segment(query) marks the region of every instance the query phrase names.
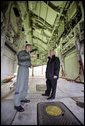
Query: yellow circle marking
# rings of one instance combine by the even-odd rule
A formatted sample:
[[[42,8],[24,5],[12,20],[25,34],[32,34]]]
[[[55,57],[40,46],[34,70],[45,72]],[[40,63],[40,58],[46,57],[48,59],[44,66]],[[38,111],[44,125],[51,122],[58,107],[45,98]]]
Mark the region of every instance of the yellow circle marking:
[[[47,114],[54,116],[58,116],[61,115],[62,111],[59,107],[55,106],[47,106],[46,109]]]

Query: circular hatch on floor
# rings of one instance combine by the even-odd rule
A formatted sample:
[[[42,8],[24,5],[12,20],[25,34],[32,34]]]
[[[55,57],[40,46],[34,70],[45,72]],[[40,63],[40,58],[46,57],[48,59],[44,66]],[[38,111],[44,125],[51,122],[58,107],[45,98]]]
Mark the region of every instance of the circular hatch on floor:
[[[47,114],[51,115],[52,116],[58,116],[62,114],[62,111],[59,107],[55,106],[47,106],[46,109]]]

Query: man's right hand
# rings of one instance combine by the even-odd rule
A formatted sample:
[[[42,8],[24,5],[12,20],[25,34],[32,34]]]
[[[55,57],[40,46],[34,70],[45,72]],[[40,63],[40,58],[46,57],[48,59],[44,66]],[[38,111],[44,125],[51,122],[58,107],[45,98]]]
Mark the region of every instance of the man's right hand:
[[[34,67],[32,66],[31,64],[30,68]]]
[[[37,56],[35,55],[31,55],[31,58],[37,58]]]
[[[57,76],[54,76],[54,79],[57,79]]]

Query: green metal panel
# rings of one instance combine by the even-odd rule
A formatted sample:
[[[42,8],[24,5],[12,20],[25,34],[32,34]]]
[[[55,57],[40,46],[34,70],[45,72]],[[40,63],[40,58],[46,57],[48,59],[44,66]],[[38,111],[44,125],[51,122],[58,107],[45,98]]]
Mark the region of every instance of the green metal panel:
[[[58,36],[59,38],[64,31],[64,22],[63,20],[60,24],[58,31]]]
[[[72,53],[68,54],[65,58],[65,73],[67,78],[72,79],[76,79],[78,77],[79,69],[79,63],[78,62],[76,50],[75,49]]]
[[[77,11],[77,5],[75,1],[71,4],[70,8],[69,8],[67,13],[68,17],[68,21],[74,16]]]
[[[56,13],[54,10],[49,7],[48,6],[48,11],[46,21],[52,25],[53,25],[57,14]]]
[[[10,19],[11,25],[12,23],[13,28],[17,34],[17,24],[15,15],[13,9],[11,9]]]

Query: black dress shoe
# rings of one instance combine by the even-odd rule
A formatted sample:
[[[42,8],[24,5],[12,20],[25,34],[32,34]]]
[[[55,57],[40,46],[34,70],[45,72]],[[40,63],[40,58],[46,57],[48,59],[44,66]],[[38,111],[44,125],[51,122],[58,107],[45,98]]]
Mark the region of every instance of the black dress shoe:
[[[54,97],[51,97],[47,98],[47,100],[51,100],[56,99]]]
[[[21,100],[21,102],[28,103],[31,101],[27,99],[23,99],[25,100]]]
[[[49,96],[49,94],[42,94],[42,96]]]
[[[14,110],[15,109],[19,112],[23,112],[24,110],[25,109],[21,106],[14,106]]]

